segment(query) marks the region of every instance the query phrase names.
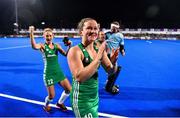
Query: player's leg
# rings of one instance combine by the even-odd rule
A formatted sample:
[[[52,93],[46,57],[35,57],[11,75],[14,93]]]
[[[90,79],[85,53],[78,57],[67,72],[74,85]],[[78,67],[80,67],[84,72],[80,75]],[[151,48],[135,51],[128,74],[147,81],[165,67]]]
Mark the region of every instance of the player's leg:
[[[61,96],[58,101],[56,105],[64,111],[68,110],[67,109],[65,105],[64,106],[64,101],[69,97],[71,89],[71,86],[69,80],[66,78],[60,82],[59,81],[59,85],[61,85],[64,89],[64,90],[61,95]]]
[[[108,75],[108,77],[105,88],[107,92],[109,92],[113,94],[115,94],[119,93],[119,86],[115,85],[116,79],[117,79],[119,74],[121,70],[121,66],[118,66],[117,72],[113,74]]]
[[[50,112],[51,108],[49,105],[53,100],[53,99],[55,95],[54,85],[50,85],[52,86],[47,86],[47,89],[48,95],[45,99],[45,105],[43,107],[46,112]]]

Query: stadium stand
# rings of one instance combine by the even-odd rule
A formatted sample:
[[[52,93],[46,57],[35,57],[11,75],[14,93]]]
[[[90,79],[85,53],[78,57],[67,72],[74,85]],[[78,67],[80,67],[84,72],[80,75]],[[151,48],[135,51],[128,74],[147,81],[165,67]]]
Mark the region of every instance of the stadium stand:
[[[147,29],[142,29],[140,28],[136,29],[124,28],[126,29],[121,29],[121,31],[124,35],[126,39],[143,39],[147,40],[152,39],[156,39],[173,40],[180,40],[180,29],[166,29],[168,28],[160,29],[153,29],[155,28]],[[74,38],[79,38],[78,31],[78,30],[73,28],[69,29],[61,28],[63,29],[53,29],[53,31],[55,35],[55,37],[64,37],[66,36]],[[26,29],[22,29],[19,31],[19,35],[10,35],[6,37],[28,37],[29,35],[29,31]],[[42,37],[43,29],[38,29],[38,27],[35,31],[35,37]],[[110,29],[102,28],[102,31],[107,31]],[[3,35],[0,37],[4,37]]]

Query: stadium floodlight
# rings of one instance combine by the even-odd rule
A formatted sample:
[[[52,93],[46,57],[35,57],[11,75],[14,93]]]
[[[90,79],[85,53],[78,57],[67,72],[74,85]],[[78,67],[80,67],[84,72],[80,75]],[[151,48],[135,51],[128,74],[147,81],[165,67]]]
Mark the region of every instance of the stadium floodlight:
[[[16,34],[19,34],[19,30],[18,17],[18,11],[17,0],[14,0],[15,4],[15,24],[14,22],[15,30]]]
[[[14,26],[18,27],[18,23],[14,22],[16,23],[13,23]]]
[[[42,25],[45,25],[45,22],[41,22]]]

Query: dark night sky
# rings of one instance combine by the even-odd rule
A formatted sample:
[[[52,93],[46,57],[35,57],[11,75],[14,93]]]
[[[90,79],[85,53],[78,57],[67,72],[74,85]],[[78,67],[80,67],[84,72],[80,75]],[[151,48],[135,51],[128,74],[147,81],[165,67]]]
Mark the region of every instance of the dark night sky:
[[[17,0],[18,4],[18,16],[19,24],[20,28],[28,28],[29,25],[34,25],[41,28],[43,27],[68,28],[72,27],[76,28],[77,24],[81,18],[87,17],[91,17],[96,19],[97,21],[101,23],[101,27],[108,28],[110,22],[115,20],[121,22],[123,28],[180,28],[180,0],[105,0],[47,0]],[[14,0],[0,0],[0,12],[1,16],[0,23],[0,33],[7,33],[11,32],[13,28],[13,24],[15,21],[15,13]],[[42,26],[41,22],[47,23],[43,26]]]

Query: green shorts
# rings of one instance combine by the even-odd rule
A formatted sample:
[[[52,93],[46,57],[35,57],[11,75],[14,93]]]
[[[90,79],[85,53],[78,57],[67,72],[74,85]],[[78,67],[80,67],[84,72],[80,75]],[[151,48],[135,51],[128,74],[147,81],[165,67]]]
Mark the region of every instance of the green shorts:
[[[50,86],[62,81],[66,78],[64,74],[61,70],[60,70],[53,72],[51,72],[47,73],[49,72],[44,73],[43,78],[45,86]]]

